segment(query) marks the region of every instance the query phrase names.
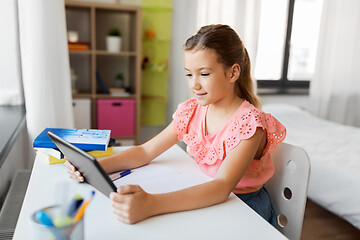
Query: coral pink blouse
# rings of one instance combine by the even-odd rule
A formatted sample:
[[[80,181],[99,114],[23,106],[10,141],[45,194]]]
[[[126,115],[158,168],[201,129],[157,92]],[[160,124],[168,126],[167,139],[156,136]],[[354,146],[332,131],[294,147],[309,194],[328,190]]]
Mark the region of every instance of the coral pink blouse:
[[[279,143],[285,139],[286,134],[286,130],[284,126],[270,114],[262,111],[256,108],[247,101],[243,102],[226,124],[215,132],[207,135],[206,133],[205,118],[208,106],[202,106],[198,104],[195,97],[180,104],[177,110],[173,115],[173,128],[179,139],[184,141],[187,145],[187,151],[189,155],[193,157],[204,173],[211,177],[215,177],[217,171],[229,152],[239,144],[242,139],[248,139],[252,137],[259,126],[267,131],[267,144],[260,160],[253,160],[240,182],[238,183],[233,192],[242,194],[253,192],[259,190],[274,173],[274,168],[270,153],[274,151]]]

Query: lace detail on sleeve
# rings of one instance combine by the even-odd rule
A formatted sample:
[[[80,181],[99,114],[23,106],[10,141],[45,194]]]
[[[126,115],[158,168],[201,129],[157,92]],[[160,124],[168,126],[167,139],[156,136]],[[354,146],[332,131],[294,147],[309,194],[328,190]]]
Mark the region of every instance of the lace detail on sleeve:
[[[173,128],[175,132],[178,136],[178,139],[181,140],[183,139],[183,135],[188,132],[187,131],[189,122],[192,117],[197,105],[196,99],[191,99],[189,100],[184,102],[180,104],[179,104],[178,108],[174,114],[173,115]]]
[[[277,145],[285,139],[286,135],[286,128],[275,118],[270,114],[268,113],[266,114],[267,132],[267,140],[268,142],[266,147],[264,151],[264,153],[270,153],[274,151],[277,147]]]
[[[241,116],[233,122],[232,126],[227,135],[228,136],[225,141],[225,143],[226,153],[227,153],[231,150],[238,145],[241,140],[248,139],[252,137],[255,134],[257,127],[262,127],[260,128],[266,129],[266,126],[265,113],[257,109],[251,109],[251,110]]]
[[[225,140],[226,153],[227,153],[236,146],[238,145],[241,140],[251,138],[255,134],[257,127],[261,127],[267,131],[267,140],[268,142],[265,148],[264,153],[268,152],[272,152],[276,149],[277,145],[285,139],[286,134],[286,130],[284,126],[276,119],[272,115],[268,113],[263,112],[258,109],[252,109],[247,113],[242,115],[239,120],[235,120],[231,129],[229,133],[229,137]]]

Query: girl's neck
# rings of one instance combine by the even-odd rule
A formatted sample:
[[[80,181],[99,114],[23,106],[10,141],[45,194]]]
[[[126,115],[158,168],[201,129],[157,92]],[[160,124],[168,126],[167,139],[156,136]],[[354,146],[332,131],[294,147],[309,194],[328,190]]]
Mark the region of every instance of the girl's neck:
[[[221,116],[226,116],[226,115],[234,113],[238,108],[238,107],[245,101],[236,95],[229,98],[223,99],[223,101],[214,104],[210,104],[208,107],[208,111],[212,111],[211,112]]]
[[[237,110],[239,107],[244,101],[244,100],[238,97],[237,97],[230,101],[224,101],[220,103],[214,104],[210,104],[208,107],[205,118],[205,123],[206,135],[212,134],[213,133],[217,131],[225,125]]]

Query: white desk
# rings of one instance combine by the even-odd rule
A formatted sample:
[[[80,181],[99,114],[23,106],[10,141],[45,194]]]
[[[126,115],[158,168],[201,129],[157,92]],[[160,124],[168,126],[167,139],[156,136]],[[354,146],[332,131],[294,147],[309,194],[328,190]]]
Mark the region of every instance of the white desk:
[[[232,193],[227,202],[206,208],[195,210],[161,215],[153,217],[133,225],[129,225],[119,222],[113,212],[109,199],[101,194],[96,194],[89,206],[85,215],[85,239],[112,239],[116,238],[129,239],[238,239],[286,239],[283,235],[264,220]],[[29,232],[29,219],[31,214],[36,210],[56,203],[54,186],[59,185],[59,181],[69,184],[78,191],[82,191],[88,194],[91,187],[86,184],[80,184],[69,179],[63,164],[51,165],[46,165],[41,159],[36,158],[29,184],[15,231],[14,240],[27,239]],[[176,145],[153,161],[157,163],[174,168],[180,173],[192,174],[205,180],[206,176],[200,171],[193,159],[186,154],[181,148]],[[113,150],[120,151],[121,147]]]

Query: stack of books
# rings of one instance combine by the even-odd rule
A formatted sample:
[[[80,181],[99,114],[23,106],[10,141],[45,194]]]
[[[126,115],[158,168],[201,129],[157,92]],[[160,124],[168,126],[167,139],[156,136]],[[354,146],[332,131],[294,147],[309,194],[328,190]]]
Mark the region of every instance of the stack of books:
[[[90,44],[89,42],[68,42],[68,49],[71,50],[81,50],[79,51],[83,50],[84,51],[89,50]]]
[[[123,88],[110,88],[109,91],[111,96],[115,96],[124,97],[130,96],[130,93],[125,90],[127,89]]]
[[[60,137],[92,155],[97,158],[104,157],[112,155],[113,151],[113,145],[115,144],[115,140],[110,137],[110,130],[86,129],[75,129],[53,128],[46,128],[36,137],[33,143],[33,147],[37,154],[45,163],[49,164],[64,163],[66,160],[62,153],[50,139],[47,134],[48,131],[51,131]]]

